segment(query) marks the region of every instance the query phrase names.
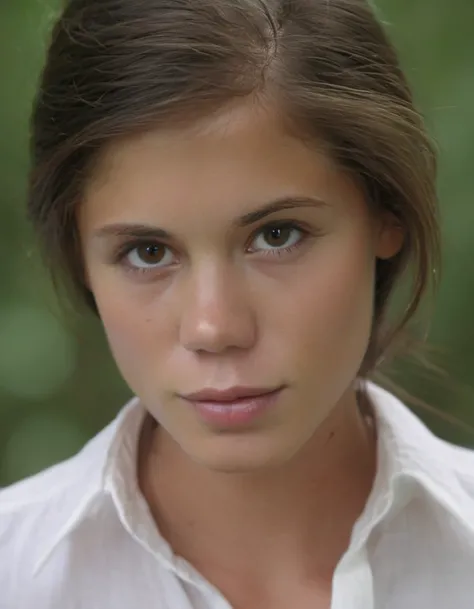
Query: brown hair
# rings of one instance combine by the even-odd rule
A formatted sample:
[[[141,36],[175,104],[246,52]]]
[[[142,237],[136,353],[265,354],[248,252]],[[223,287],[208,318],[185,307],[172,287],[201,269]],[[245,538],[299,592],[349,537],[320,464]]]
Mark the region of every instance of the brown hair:
[[[394,259],[377,262],[373,332],[361,374],[366,377],[386,355],[417,310],[439,263],[439,232],[435,186],[436,156],[391,43],[366,0],[140,0],[70,0],[55,25],[32,117],[32,141],[33,163],[28,204],[30,217],[41,240],[51,269],[61,269],[93,310],[95,300],[85,285],[74,215],[90,173],[103,147],[115,138],[160,125],[194,121],[217,110],[226,103],[251,96],[273,101],[296,134],[309,141],[323,141],[334,158],[362,183],[371,206],[392,211],[406,234],[403,249]],[[408,267],[414,272],[407,308],[398,320],[388,324],[387,313],[393,291]]]

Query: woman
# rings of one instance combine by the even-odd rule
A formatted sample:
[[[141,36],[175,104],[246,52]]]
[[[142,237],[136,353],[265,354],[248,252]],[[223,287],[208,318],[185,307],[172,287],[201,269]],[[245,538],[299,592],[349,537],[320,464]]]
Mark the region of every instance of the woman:
[[[191,609],[447,609],[472,609],[471,575],[474,568],[474,459],[471,453],[438,440],[400,401],[368,380],[399,338],[429,286],[438,251],[434,153],[390,43],[365,0],[69,0],[54,29],[32,120],[33,164],[28,211],[54,270],[61,269],[78,294],[100,318],[121,374],[136,396],[113,422],[72,459],[3,491],[0,497],[1,609]],[[386,315],[393,291],[409,264],[415,278],[409,306],[399,324]]]

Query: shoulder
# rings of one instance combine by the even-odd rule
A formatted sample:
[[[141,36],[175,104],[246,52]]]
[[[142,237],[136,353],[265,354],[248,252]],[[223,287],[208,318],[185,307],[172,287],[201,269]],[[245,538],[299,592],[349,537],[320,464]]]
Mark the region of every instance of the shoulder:
[[[446,460],[447,466],[452,473],[457,482],[461,485],[462,489],[471,497],[474,507],[474,451],[472,448],[455,445],[438,438],[439,448],[440,452]]]
[[[35,511],[40,508],[41,504],[56,500],[64,494],[70,486],[74,486],[74,475],[80,473],[81,465],[80,453],[72,458],[55,465],[39,473],[0,490],[0,519]]]
[[[0,490],[0,518],[38,511],[44,503],[57,502],[78,490],[82,490],[84,484],[88,481],[91,474],[97,479],[97,470],[106,460],[109,445],[113,435],[113,422],[93,438],[74,456],[39,473]]]
[[[35,567],[58,537],[85,506],[101,483],[101,479],[110,443],[113,436],[113,424],[104,429],[96,436],[75,456],[38,474],[0,490],[0,609],[11,609],[19,607],[18,601],[23,595],[33,593],[32,584]]]
[[[368,384],[368,390],[377,420],[381,444],[387,458],[392,464],[393,471],[407,475],[419,481],[431,495],[465,520],[474,522],[474,449],[455,445],[435,435],[418,416],[394,395],[382,388],[373,384]]]

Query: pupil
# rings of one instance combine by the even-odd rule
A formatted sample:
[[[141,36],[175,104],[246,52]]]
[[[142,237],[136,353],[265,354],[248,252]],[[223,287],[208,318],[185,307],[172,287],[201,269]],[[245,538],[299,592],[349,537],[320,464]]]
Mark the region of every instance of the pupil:
[[[279,227],[271,229],[270,230],[270,241],[273,241],[272,245],[281,245],[281,242],[285,243],[288,237],[287,233],[288,229],[282,228],[277,228]]]
[[[159,253],[160,255],[160,246],[156,245],[150,245],[143,248],[140,254],[141,259],[146,262],[150,262],[154,263],[160,258]]]

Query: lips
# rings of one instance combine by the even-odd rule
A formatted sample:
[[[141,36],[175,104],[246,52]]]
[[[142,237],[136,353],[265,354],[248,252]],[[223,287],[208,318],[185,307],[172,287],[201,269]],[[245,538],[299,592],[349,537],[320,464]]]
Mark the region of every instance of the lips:
[[[181,397],[190,405],[204,423],[214,428],[223,429],[237,428],[244,429],[257,423],[270,410],[277,405],[281,391],[285,387],[271,388],[239,387],[233,387],[225,390],[207,389]]]
[[[181,396],[189,401],[194,402],[203,402],[230,403],[238,401],[267,395],[278,391],[282,387],[272,388],[261,388],[236,386],[225,390],[207,389]]]

